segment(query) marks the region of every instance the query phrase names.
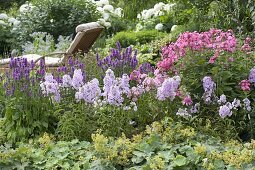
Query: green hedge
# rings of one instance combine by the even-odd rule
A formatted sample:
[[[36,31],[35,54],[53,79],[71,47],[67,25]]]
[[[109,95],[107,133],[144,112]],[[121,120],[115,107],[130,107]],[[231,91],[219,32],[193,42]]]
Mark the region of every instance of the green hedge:
[[[131,45],[140,45],[151,42],[152,41],[156,39],[158,39],[163,38],[166,34],[167,33],[160,32],[156,30],[146,30],[142,31],[136,32],[131,31],[127,32],[120,32],[115,35],[110,42],[112,47],[114,47],[117,41],[119,41],[122,47],[125,48]]]

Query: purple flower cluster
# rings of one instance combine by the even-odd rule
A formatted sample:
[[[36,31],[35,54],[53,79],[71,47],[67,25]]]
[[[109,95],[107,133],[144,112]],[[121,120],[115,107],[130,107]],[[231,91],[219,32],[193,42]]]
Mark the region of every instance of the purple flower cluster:
[[[94,103],[101,95],[101,90],[99,86],[99,82],[96,78],[94,79],[80,87],[78,92],[76,92],[75,97],[78,101],[82,100],[82,98],[85,102],[93,104],[91,103]]]
[[[107,69],[111,68],[110,69],[114,70],[115,73],[119,72],[119,75],[121,75],[124,73],[129,73],[136,68],[137,64],[138,64],[137,55],[137,50],[134,51],[134,54],[131,46],[126,48],[122,53],[122,50],[119,42],[117,42],[116,45],[117,48],[115,49],[111,49],[111,54],[106,57],[102,59],[101,60],[99,55],[98,53],[96,57],[97,59],[97,64],[103,71],[104,73]]]
[[[40,86],[43,94],[46,96],[51,96],[53,100],[53,101],[58,102],[60,102],[60,94],[59,85],[58,83],[54,78],[52,74],[46,74],[45,77],[45,81],[43,82],[41,82]]]
[[[3,76],[3,80],[6,82],[3,85],[4,88],[7,96],[13,96],[15,92],[24,92],[22,93],[31,96],[33,90],[32,87],[34,87],[37,80],[38,81],[39,81],[38,77],[38,73],[37,75],[33,74],[31,74],[33,69],[35,68],[35,64],[33,61],[29,62],[26,58],[11,58],[9,66],[10,68],[8,71],[7,70]],[[41,69],[37,70],[43,74],[43,70]]]
[[[255,83],[255,67],[250,70],[249,80],[251,83]]]
[[[139,74],[143,74],[154,73],[155,69],[150,63],[144,62],[146,63],[143,63],[139,66],[138,71],[141,73]]]
[[[230,105],[228,104],[226,104],[222,106],[221,105],[219,111],[219,115],[223,118],[227,117],[226,116],[230,117],[232,114],[232,110],[231,112],[232,107],[230,103]]]
[[[204,93],[203,97],[206,103],[210,103],[211,102],[211,98],[214,92],[216,85],[213,81],[211,77],[207,76],[206,75],[203,79],[203,83]]]
[[[244,109],[250,112],[251,110],[251,108],[250,103],[251,103],[249,99],[248,98],[244,98],[246,99],[243,99],[244,105]]]
[[[81,70],[82,69],[76,69],[75,71],[74,69],[73,77],[71,83],[74,89],[78,90],[84,83],[83,80],[84,82],[83,78],[84,80],[83,74]]]
[[[165,79],[161,86],[157,89],[157,99],[162,101],[168,99],[166,98],[170,98],[171,101],[175,98],[176,94],[177,91],[180,84],[181,79],[180,78],[179,76],[174,76],[176,77],[170,78]]]
[[[111,105],[121,106],[124,100],[123,94],[128,95],[130,92],[129,77],[127,74],[123,74],[121,78],[115,78],[114,72],[110,69],[109,68],[106,72],[106,74],[103,80],[104,84],[103,90],[104,90],[103,96],[104,96],[106,101]]]
[[[227,98],[226,97],[223,93],[220,97],[220,99],[218,101],[219,104],[223,104],[227,102]]]

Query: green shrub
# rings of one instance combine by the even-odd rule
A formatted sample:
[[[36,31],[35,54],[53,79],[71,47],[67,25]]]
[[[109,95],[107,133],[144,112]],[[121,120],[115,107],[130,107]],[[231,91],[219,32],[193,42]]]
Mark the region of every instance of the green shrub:
[[[143,44],[148,43],[156,39],[158,39],[163,37],[167,34],[165,33],[159,32],[156,30],[143,30],[145,31],[133,32],[120,32],[118,33],[114,36],[113,37],[111,41],[111,45],[112,47],[115,46],[116,42],[119,41],[122,47],[125,48],[131,45]]]
[[[19,39],[21,42],[25,42],[31,38],[28,36],[34,32],[46,32],[52,35],[56,41],[60,34],[61,35],[66,36],[70,36],[71,34],[75,35],[75,27],[80,24],[97,21],[99,15],[96,10],[96,6],[91,2],[87,0],[53,0],[55,1],[47,0],[36,0],[32,1],[33,6],[34,6],[30,12],[26,12],[22,13],[18,17],[21,23],[18,29]]]

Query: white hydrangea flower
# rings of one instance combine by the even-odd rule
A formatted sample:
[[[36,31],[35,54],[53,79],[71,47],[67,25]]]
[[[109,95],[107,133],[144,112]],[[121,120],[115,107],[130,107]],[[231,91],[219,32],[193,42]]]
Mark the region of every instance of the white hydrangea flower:
[[[107,0],[101,0],[99,1],[95,1],[96,5],[100,7],[103,7],[105,5],[109,5],[109,1]]]
[[[178,26],[177,25],[173,25],[171,28],[171,32],[172,32],[176,30]]]
[[[167,4],[164,6],[164,10],[167,11],[171,11],[173,6],[177,5],[174,3],[172,4]]]
[[[98,21],[97,21],[100,25],[104,26],[106,21],[103,19],[98,19]]]
[[[114,12],[118,17],[122,17],[122,13],[123,9],[121,8],[116,8]]]
[[[18,26],[21,22],[17,20],[15,21],[14,21],[13,25],[16,26]]]
[[[103,18],[106,22],[110,17],[110,14],[108,13],[103,13]]]
[[[111,27],[111,23],[109,22],[105,22],[105,25],[104,26],[108,28]]]
[[[106,5],[103,7],[104,11],[113,12],[114,11],[114,7],[111,5]]]
[[[104,9],[101,7],[97,7],[97,9],[99,12],[103,12]]]
[[[161,31],[159,30],[163,30],[163,25],[164,24],[160,23],[156,25],[155,28],[155,29]]]
[[[100,0],[103,5],[109,5],[109,0]]]
[[[0,16],[0,20],[4,20],[9,18],[8,17],[7,14],[3,13],[1,13]]]
[[[149,9],[146,13],[144,17],[145,21],[146,20],[150,18],[154,15],[155,11],[154,9]]]
[[[9,18],[8,21],[10,23],[14,24],[17,20],[16,19],[12,17],[13,18]]]
[[[160,2],[154,5],[154,10],[158,11],[162,9],[163,8],[165,4],[162,2]]]
[[[22,5],[21,5],[19,9],[20,13],[30,12],[34,7],[31,3],[26,3]]]

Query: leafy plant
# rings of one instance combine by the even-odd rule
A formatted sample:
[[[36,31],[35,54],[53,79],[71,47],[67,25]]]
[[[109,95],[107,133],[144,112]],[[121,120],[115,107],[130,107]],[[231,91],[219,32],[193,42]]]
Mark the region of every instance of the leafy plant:
[[[50,1],[47,0],[39,1],[36,0],[32,1],[33,7],[29,12],[25,12],[21,13],[18,17],[21,23],[18,29],[17,29],[19,41],[20,41],[22,46],[24,42],[31,40],[30,39],[29,35],[35,32],[46,32],[50,34],[54,37],[54,40],[57,40],[60,35],[66,36],[75,35],[75,27],[79,25],[79,24],[97,21],[99,16],[96,10],[96,7],[93,2],[81,0],[63,1],[64,0]]]
[[[122,47],[125,48],[131,45],[135,45],[139,44],[141,45],[152,41],[158,38],[160,38],[164,37],[165,33],[159,32],[156,30],[143,30],[145,31],[133,32],[119,32],[114,36],[113,37],[111,41],[112,46],[115,45],[116,42],[119,41]]]

